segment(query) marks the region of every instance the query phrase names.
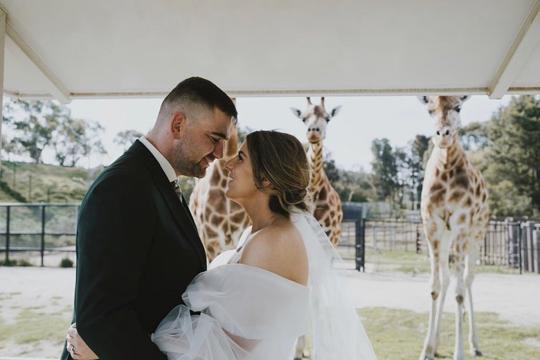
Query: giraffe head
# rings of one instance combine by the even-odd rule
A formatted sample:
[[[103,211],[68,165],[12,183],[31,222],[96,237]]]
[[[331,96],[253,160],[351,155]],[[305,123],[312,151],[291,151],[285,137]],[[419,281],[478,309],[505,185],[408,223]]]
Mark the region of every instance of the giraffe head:
[[[435,133],[432,139],[434,145],[440,148],[448,148],[458,141],[458,131],[461,125],[460,113],[463,102],[467,100],[470,96],[422,96],[418,99],[426,106],[429,113],[436,120]]]
[[[307,138],[310,143],[317,143],[325,139],[326,131],[326,127],[328,123],[340,110],[341,106],[336,107],[329,112],[326,111],[324,101],[324,97],[322,97],[320,105],[313,105],[309,96],[307,98],[307,109],[303,112],[295,108],[291,108],[293,114],[302,120],[307,127]]]

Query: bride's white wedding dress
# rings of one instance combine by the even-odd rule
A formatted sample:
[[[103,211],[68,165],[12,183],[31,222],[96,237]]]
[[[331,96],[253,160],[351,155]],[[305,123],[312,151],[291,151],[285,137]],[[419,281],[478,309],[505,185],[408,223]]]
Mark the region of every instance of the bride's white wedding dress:
[[[209,270],[196,276],[182,296],[185,305],[176,306],[162,321],[152,336],[152,340],[171,360],[224,360],[228,359],[287,360],[292,357],[294,344],[299,335],[308,334],[312,339],[313,359],[376,359],[373,350],[354,309],[348,301],[339,276],[332,268],[332,261],[337,257],[326,236],[314,218],[308,213],[294,211],[291,215],[291,220],[301,235],[308,255],[309,267],[309,279],[307,287],[260,268],[238,263],[245,245],[250,239],[249,231],[244,232],[238,249],[224,252],[210,264]],[[201,313],[194,315],[190,311]]]

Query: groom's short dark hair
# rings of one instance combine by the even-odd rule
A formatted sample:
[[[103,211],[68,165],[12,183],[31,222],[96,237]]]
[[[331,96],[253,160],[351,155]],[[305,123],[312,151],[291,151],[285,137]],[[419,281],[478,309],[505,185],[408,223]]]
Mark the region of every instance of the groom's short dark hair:
[[[167,95],[162,104],[162,108],[167,105],[171,105],[175,103],[180,103],[184,102],[198,104],[202,105],[210,109],[217,108],[229,116],[236,120],[237,116],[237,111],[233,101],[226,93],[213,83],[210,81],[200,77],[191,77],[181,82]]]

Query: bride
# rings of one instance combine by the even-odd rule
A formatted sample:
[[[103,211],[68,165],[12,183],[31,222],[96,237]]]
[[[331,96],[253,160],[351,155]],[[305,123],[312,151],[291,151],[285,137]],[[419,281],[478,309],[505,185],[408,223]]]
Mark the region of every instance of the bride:
[[[182,360],[254,359],[259,360],[291,359],[296,338],[306,334],[311,338],[313,359],[376,359],[373,349],[354,308],[348,300],[341,278],[331,264],[338,258],[326,235],[309,211],[306,199],[306,190],[309,180],[309,165],[302,145],[294,136],[274,131],[256,131],[248,135],[238,154],[225,165],[229,175],[229,185],[226,195],[245,209],[253,224],[243,235],[236,250],[230,250],[223,253],[210,264],[209,270],[196,276],[182,295],[183,304],[177,306],[160,322],[151,339],[169,359]],[[75,359],[93,359],[98,358],[71,327],[68,333],[68,342],[77,348]]]

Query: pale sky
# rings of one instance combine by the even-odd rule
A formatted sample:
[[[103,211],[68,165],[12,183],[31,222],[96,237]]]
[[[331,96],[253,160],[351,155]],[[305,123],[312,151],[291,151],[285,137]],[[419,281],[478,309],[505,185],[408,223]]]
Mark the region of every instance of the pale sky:
[[[416,98],[411,96],[389,97],[327,97],[325,103],[328,111],[338,105],[343,106],[338,115],[329,122],[325,144],[325,148],[340,167],[348,169],[357,169],[361,167],[369,171],[371,167],[372,154],[370,150],[371,142],[374,138],[387,137],[393,146],[403,146],[417,134],[431,135],[433,128],[433,122],[424,107]],[[80,166],[93,167],[100,163],[109,164],[122,153],[123,149],[113,143],[113,139],[119,131],[133,129],[145,133],[151,128],[158,112],[161,99],[110,99],[108,100],[74,100],[69,106],[74,117],[94,120],[100,122],[105,128],[103,142],[108,154],[100,159],[81,160]],[[275,129],[293,134],[305,143],[305,125],[291,113],[290,107],[295,107],[301,110],[305,110],[306,100],[302,97],[266,97],[262,98],[237,98],[240,126],[254,129]],[[465,125],[473,121],[486,121],[503,104],[507,104],[510,98],[506,97],[501,100],[492,100],[485,96],[474,96],[463,105],[461,124]],[[313,102],[317,102],[320,98],[312,98]]]

